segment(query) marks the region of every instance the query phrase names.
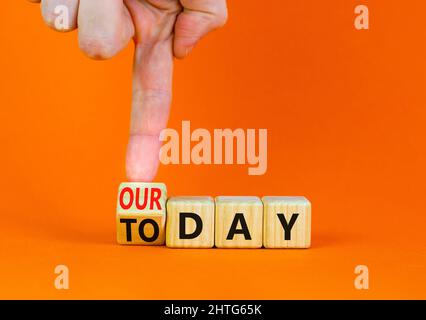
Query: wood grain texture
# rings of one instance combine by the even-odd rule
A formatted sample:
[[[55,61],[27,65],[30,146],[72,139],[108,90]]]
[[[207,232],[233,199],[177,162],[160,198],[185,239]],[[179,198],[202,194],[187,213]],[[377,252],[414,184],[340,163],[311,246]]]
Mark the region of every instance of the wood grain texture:
[[[264,221],[263,244],[265,248],[309,248],[311,244],[311,203],[304,197],[284,197],[266,196],[261,199],[264,205]],[[286,233],[284,226],[288,229]]]
[[[116,222],[117,226],[117,241],[119,244],[136,245],[163,245],[165,241],[166,213],[166,205],[167,193],[166,186],[161,183],[126,183],[121,184],[118,191]]]
[[[238,197],[220,196],[215,199],[216,208],[215,225],[215,245],[219,248],[260,248],[262,245],[263,206],[259,197]],[[243,224],[246,224],[248,233],[242,234],[244,233],[231,234],[230,229],[231,231],[233,225],[239,230],[245,229],[244,228]]]
[[[166,246],[174,248],[212,248],[214,245],[214,224],[215,206],[213,198],[208,196],[200,196],[198,197],[172,197],[167,202]],[[185,226],[182,231],[181,225]],[[197,215],[194,218],[193,214]]]

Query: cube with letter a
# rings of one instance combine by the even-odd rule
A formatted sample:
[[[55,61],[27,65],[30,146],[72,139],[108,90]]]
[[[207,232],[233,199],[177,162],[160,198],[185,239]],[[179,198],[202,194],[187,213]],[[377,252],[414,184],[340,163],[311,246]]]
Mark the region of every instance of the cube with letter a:
[[[165,241],[166,207],[167,193],[165,184],[160,183],[122,183],[119,187],[116,218],[117,220],[117,241],[120,244],[137,245],[163,245]]]
[[[216,207],[215,224],[215,245],[219,248],[258,248],[262,247],[262,242],[263,206],[260,198],[249,196],[245,197],[237,196],[218,196],[215,200]]]

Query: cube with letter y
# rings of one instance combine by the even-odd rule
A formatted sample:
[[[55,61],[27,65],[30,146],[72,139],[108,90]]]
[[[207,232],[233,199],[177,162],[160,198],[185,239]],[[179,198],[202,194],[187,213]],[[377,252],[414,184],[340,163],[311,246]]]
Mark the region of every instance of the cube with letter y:
[[[263,206],[259,197],[223,196],[216,197],[215,238],[215,245],[219,248],[258,248],[262,247],[262,242]]]
[[[119,244],[142,245],[163,245],[165,241],[166,203],[167,195],[166,186],[161,183],[123,183],[119,186],[116,220],[117,218],[117,241]]]
[[[264,224],[263,243],[265,248],[309,248],[311,244],[311,203],[304,197],[292,197],[266,196],[262,198],[264,206]]]
[[[214,245],[214,201],[212,197],[206,196],[199,196],[195,197],[171,197],[167,202],[166,246],[174,248],[212,248]]]

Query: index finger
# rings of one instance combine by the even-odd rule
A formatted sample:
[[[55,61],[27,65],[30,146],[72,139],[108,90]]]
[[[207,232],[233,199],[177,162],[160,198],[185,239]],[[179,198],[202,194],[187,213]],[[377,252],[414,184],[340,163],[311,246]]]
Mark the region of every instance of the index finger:
[[[133,78],[132,110],[131,115],[130,134],[127,151],[126,162],[126,170],[129,181],[152,181],[157,173],[159,162],[159,152],[161,147],[161,143],[159,137],[162,130],[166,127],[170,109],[172,85],[173,61],[172,38],[158,42],[149,44],[138,43],[136,46],[134,63]]]

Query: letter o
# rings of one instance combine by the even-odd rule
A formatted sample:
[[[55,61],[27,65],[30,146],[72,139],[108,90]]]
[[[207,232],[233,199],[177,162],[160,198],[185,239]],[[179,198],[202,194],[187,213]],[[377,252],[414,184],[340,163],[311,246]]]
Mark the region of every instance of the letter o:
[[[133,191],[130,187],[126,187],[124,188],[123,188],[120,194],[120,200],[119,198],[120,206],[123,209],[130,209],[133,203],[134,197]],[[128,192],[130,196],[130,199],[128,204],[126,205],[124,202],[124,195],[127,191]]]
[[[141,222],[139,226],[139,234],[142,240],[143,240],[146,242],[153,242],[158,239],[160,230],[158,225],[155,220],[150,219],[146,219],[142,221]],[[144,228],[146,224],[150,224],[153,226],[154,232],[152,236],[151,237],[147,237],[144,232]]]

